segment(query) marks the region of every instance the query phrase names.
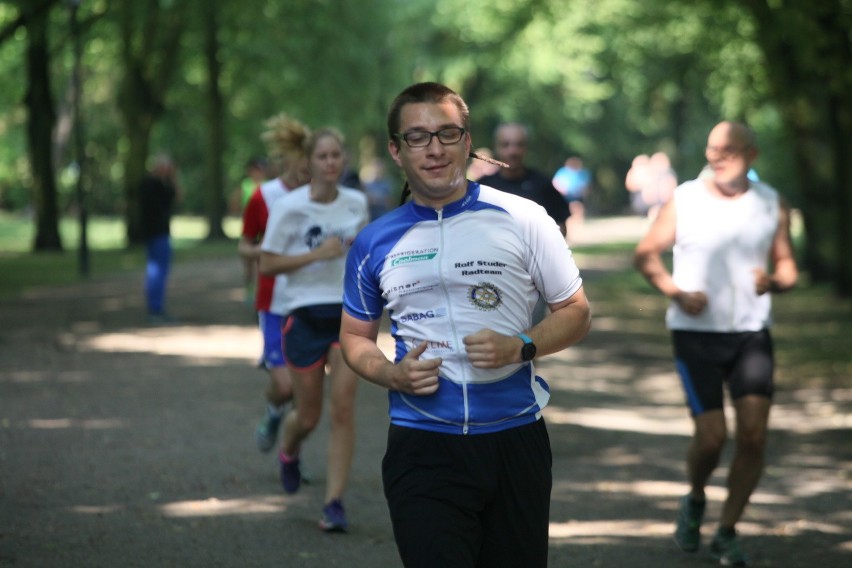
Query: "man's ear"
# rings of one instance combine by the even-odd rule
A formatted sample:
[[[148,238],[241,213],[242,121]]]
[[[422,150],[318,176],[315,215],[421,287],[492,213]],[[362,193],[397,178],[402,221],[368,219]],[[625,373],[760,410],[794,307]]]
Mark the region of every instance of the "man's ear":
[[[399,156],[400,146],[394,141],[389,139],[388,144],[388,150],[392,158],[396,164],[400,167],[402,167],[402,163]]]
[[[751,145],[747,150],[746,155],[747,160],[750,166],[756,160],[759,155],[759,149]]]

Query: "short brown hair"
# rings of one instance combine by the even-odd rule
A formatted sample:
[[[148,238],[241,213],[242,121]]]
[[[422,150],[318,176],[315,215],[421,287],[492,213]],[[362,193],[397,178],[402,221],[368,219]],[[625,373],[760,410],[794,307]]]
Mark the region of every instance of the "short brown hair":
[[[405,89],[395,98],[390,107],[387,119],[388,137],[395,145],[400,144],[395,135],[399,132],[402,108],[407,104],[424,103],[440,103],[446,100],[453,102],[460,112],[462,120],[462,127],[469,131],[470,114],[466,103],[457,93],[445,85],[434,82],[422,82],[410,86]]]

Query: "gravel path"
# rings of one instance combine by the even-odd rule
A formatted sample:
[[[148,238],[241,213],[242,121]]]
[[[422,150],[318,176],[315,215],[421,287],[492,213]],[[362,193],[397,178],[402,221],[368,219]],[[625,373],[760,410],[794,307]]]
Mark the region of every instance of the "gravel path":
[[[279,486],[275,456],[258,454],[251,433],[261,410],[265,375],[252,367],[261,342],[250,312],[241,301],[239,262],[231,258],[177,265],[172,281],[171,303],[181,325],[155,328],[144,325],[140,275],[97,279],[74,286],[36,290],[19,299],[0,303],[0,567],[330,567],[399,567],[381,487],[380,466],[387,424],[386,393],[362,382],[358,402],[358,445],[347,503],[352,529],[348,535],[325,535],[315,527],[322,501],[327,426],[325,421],[306,446],[305,459],[315,481],[295,496],[285,496]],[[554,484],[551,518],[551,566],[709,566],[705,554],[686,555],[676,550],[670,536],[676,498],[684,492],[683,453],[691,429],[658,320],[619,320],[608,315],[607,298],[595,298],[594,271],[628,259],[586,259],[587,291],[597,307],[593,332],[580,345],[541,361],[541,374],[549,379],[554,397],[546,413],[554,451]],[[772,418],[769,466],[740,529],[757,567],[852,567],[852,389],[781,391]],[[590,220],[573,235],[578,244],[635,239],[645,226],[643,219]],[[726,470],[722,467],[711,481],[707,534],[719,513]]]

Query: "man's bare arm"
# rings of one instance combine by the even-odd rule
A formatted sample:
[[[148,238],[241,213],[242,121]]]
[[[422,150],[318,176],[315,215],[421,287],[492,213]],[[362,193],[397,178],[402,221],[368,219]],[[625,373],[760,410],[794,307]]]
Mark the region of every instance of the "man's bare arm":
[[[387,389],[415,395],[425,395],[434,393],[438,387],[438,372],[442,362],[441,358],[419,360],[428,345],[425,341],[413,348],[399,363],[395,364],[386,357],[377,344],[379,321],[362,321],[348,314],[344,310],[340,333],[340,342],[344,358],[349,366],[360,376],[366,380]]]
[[[779,213],[779,225],[773,240],[770,252],[770,261],[774,268],[773,273],[770,275],[761,270],[756,271],[756,290],[759,295],[767,292],[778,293],[784,292],[794,287],[798,279],[798,270],[791,238],[790,227],[790,211],[786,203],[782,203]]]

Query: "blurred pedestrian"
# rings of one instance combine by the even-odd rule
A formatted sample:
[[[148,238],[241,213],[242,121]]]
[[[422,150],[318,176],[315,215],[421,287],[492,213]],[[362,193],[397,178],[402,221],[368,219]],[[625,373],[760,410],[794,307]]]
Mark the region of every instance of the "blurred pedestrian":
[[[661,207],[670,199],[677,184],[677,176],[672,166],[668,155],[663,152],[657,152],[649,156],[641,154],[634,158],[631,168],[628,172],[625,181],[625,187],[631,194],[631,206],[636,213],[652,220],[656,217]]]
[[[747,126],[736,122],[721,122],[710,131],[705,154],[713,175],[686,182],[676,189],[636,248],[635,265],[642,275],[671,301],[665,321],[672,334],[676,367],[682,381],[695,429],[687,454],[687,472],[691,491],[680,500],[674,539],[682,550],[694,553],[700,546],[700,530],[706,503],[705,488],[720,459],[727,436],[723,402],[725,383],[736,415],[735,448],[727,479],[727,494],[716,531],[710,545],[710,554],[724,565],[747,565],[747,556],[741,551],[735,529],[763,471],[768,419],[773,393],[774,353],[770,333],[771,293],[781,293],[795,286],[798,273],[789,231],[789,211],[773,187],[748,180],[748,171],[759,153],[754,135]],[[669,272],[660,255],[673,246],[673,273]]]
[[[591,174],[585,167],[582,160],[579,156],[569,156],[563,166],[556,171],[552,180],[552,184],[562,195],[568,204],[570,213],[569,222],[575,225],[582,224],[585,214],[584,201],[590,188]]]
[[[293,189],[309,181],[309,175],[304,145],[310,133],[305,125],[282,112],[266,121],[266,129],[261,136],[281,175],[263,183],[255,189],[243,212],[243,228],[237,251],[243,260],[257,265],[261,252],[261,243],[266,230],[269,214],[273,204]],[[269,380],[265,394],[266,411],[254,430],[255,442],[261,452],[269,452],[275,445],[281,424],[289,403],[293,397],[293,385],[285,361],[282,340],[282,331],[286,310],[282,297],[287,276],[272,276],[259,274],[254,301],[263,342],[260,366],[268,372]]]
[[[564,237],[567,231],[566,222],[570,214],[568,206],[561,195],[552,184],[551,177],[525,165],[528,140],[528,128],[522,124],[514,122],[507,122],[499,125],[495,131],[494,142],[497,159],[507,164],[508,168],[503,168],[493,174],[481,177],[479,183],[526,198],[542,206],[557,225]]]
[[[232,206],[232,210],[242,216],[249,201],[257,189],[267,178],[267,164],[265,158],[255,157],[248,160],[245,166],[245,176],[233,193],[232,202],[237,201],[236,207]],[[253,307],[255,302],[255,298],[257,275],[257,258],[242,257],[244,291],[246,303]]]
[[[326,365],[330,370],[331,435],[328,450],[328,467],[325,497],[320,528],[326,531],[346,531],[348,523],[342,501],[351,468],[355,442],[354,417],[357,377],[344,361],[340,352],[339,339],[345,254],[359,230],[369,222],[367,199],[362,191],[338,185],[345,163],[345,149],[342,135],[335,130],[327,128],[312,133],[305,144],[311,178],[310,182],[279,199],[273,206],[262,245],[260,272],[268,275],[287,274],[287,284],[283,291],[284,312],[289,314],[284,331],[285,355],[295,391],[296,407],[286,416],[280,459],[281,482],[286,493],[296,493],[301,483],[300,453],[304,442],[318,424],[322,413]]]
[[[142,178],[139,194],[140,198],[141,230],[146,247],[146,273],[144,286],[149,324],[175,323],[175,319],[166,311],[166,296],[172,256],[172,250],[170,234],[170,223],[176,201],[180,199],[181,193],[175,164],[168,154],[162,153],[154,157],[150,171]]]

